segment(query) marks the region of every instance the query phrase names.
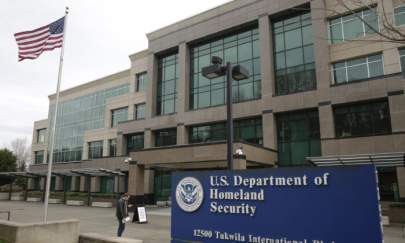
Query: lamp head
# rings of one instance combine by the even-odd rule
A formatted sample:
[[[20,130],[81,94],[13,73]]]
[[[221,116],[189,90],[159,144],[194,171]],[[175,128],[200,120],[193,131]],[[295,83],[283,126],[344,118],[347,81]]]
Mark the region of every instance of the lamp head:
[[[212,64],[222,64],[222,58],[221,58],[217,56],[212,56],[211,60]]]
[[[225,73],[226,69],[222,66],[219,64],[218,63],[205,67],[202,68],[202,74],[205,78],[210,79],[214,79],[221,76],[225,75]]]
[[[249,78],[249,71],[244,67],[240,65],[237,65],[232,68],[232,78],[237,81],[243,80]]]

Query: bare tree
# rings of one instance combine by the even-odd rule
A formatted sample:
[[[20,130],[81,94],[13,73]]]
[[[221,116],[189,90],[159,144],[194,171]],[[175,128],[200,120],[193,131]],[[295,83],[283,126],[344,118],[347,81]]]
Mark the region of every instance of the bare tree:
[[[17,165],[17,169],[21,171],[25,171],[30,163],[31,161],[31,148],[28,142],[27,138],[15,138],[11,143],[11,148],[15,155],[17,159],[16,161]]]
[[[347,40],[350,41],[383,42],[405,43],[405,29],[400,27],[395,24],[395,19],[394,12],[389,10],[388,1],[380,0],[334,0],[328,5],[330,6],[320,9],[313,8],[313,10],[319,10],[326,11],[328,16],[340,16],[348,14],[352,14],[357,18],[372,32],[373,32],[381,38],[368,39],[361,39]],[[378,29],[369,22],[370,21],[365,20],[359,10],[369,10],[375,13],[376,18],[378,18],[379,25]],[[296,10],[310,10],[307,8],[297,7]],[[404,4],[405,4],[405,0],[401,0]]]
[[[405,33],[402,29],[395,25],[394,17],[394,13],[386,10],[387,1],[381,0],[376,1],[364,0],[337,0],[338,4],[350,13],[355,14],[357,18],[361,20],[366,26],[381,37],[386,41],[393,42],[405,42]],[[380,24],[381,24],[381,28],[377,29],[362,18],[360,14],[355,10],[364,8],[368,9],[372,11],[376,11],[376,15],[378,16]],[[378,3],[377,4],[382,7],[378,10],[373,9],[374,3]]]

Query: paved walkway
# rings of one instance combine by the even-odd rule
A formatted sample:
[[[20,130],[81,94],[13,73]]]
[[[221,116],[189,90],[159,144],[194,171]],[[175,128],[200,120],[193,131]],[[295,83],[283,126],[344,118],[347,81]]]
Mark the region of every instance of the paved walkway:
[[[50,204],[48,211],[48,221],[55,220],[76,218],[80,220],[80,231],[86,233],[95,232],[115,237],[118,223],[115,216],[115,209],[111,208],[102,208],[69,206],[58,204]],[[169,208],[152,208],[147,210],[149,223],[147,224],[136,224],[132,223],[128,224],[123,236],[126,237],[140,239],[144,240],[144,243],[170,243],[170,212]],[[43,203],[21,202],[0,201],[0,210],[17,209],[23,209],[11,212],[11,221],[24,222],[35,222],[42,221],[43,213]],[[7,219],[7,214],[1,214],[0,219]]]
[[[117,222],[115,216],[115,209],[106,208],[83,207],[60,205],[51,205],[48,212],[48,220],[55,220],[76,218],[80,220],[80,231],[84,233],[95,232],[111,236],[116,236]],[[124,234],[125,237],[141,239],[146,243],[170,243],[170,208],[149,208],[147,211],[149,224],[128,224]],[[19,222],[35,222],[42,221],[43,209],[43,204],[39,203],[20,202],[0,201],[0,210],[17,209],[23,209],[12,211],[11,220]],[[384,236],[385,243],[405,243],[405,233],[400,226],[390,226],[384,228],[385,235]],[[7,219],[7,214],[1,214],[0,219]]]

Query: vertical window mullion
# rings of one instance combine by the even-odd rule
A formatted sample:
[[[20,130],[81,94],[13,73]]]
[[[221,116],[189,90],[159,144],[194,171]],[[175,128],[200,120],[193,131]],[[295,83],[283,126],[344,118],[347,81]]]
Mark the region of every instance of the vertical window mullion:
[[[366,77],[370,78],[370,72],[369,63],[369,59],[367,56],[366,60],[367,72],[368,76]]]
[[[343,17],[340,17],[340,21],[342,34],[342,41],[345,41],[344,27],[343,22]]]
[[[346,82],[349,82],[348,74],[348,70],[347,61],[345,61],[345,70],[346,78]]]
[[[361,11],[361,20],[363,32],[363,36],[367,35],[366,34],[365,28],[365,24],[364,21],[365,23],[364,16],[364,11]]]

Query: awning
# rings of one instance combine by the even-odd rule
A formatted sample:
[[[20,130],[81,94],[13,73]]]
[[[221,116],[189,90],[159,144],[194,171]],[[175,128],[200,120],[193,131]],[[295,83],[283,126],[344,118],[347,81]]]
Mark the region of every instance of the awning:
[[[97,169],[90,168],[88,169],[83,169],[71,170],[72,173],[85,176],[90,176],[94,177],[99,176],[114,176],[112,175],[124,176],[125,174],[119,171],[115,171],[101,168]]]
[[[332,156],[310,157],[306,157],[307,161],[316,166],[327,166],[350,165],[364,165],[371,164],[377,167],[401,167],[405,166],[405,152],[396,152],[394,153],[388,153],[366,154],[350,155]]]
[[[35,175],[31,175],[26,173],[27,172],[0,172],[0,177],[27,177],[32,178],[36,177]]]
[[[88,168],[88,169],[66,170],[58,170],[52,171],[52,175],[55,176],[78,176],[82,175],[87,176],[125,176],[124,172],[111,170],[100,168],[97,169],[93,168]],[[47,171],[28,171],[26,172],[0,172],[0,177],[5,178],[26,177],[31,178],[46,177],[47,175]]]

